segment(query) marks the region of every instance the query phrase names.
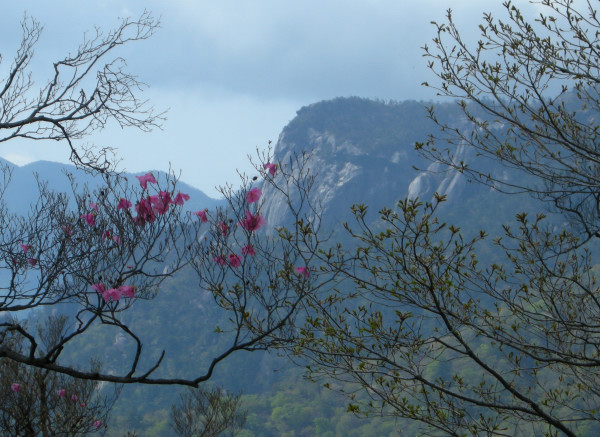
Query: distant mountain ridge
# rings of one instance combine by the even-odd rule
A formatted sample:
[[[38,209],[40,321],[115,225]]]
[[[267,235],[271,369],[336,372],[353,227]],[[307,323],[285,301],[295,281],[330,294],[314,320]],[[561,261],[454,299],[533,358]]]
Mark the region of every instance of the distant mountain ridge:
[[[38,182],[47,184],[48,188],[57,192],[71,194],[72,190],[68,174],[72,174],[76,183],[80,187],[87,185],[91,192],[101,186],[102,179],[68,164],[46,161],[37,161],[21,166],[16,165],[0,157],[0,165],[10,171],[10,181],[4,193],[3,199],[11,212],[22,215],[28,213],[31,202],[35,200],[38,192]],[[212,209],[222,201],[211,198],[200,190],[180,181],[177,185],[178,190],[190,195],[190,199],[184,207],[188,210],[197,210],[207,208]],[[135,176],[143,174],[148,172],[133,173],[125,172],[121,174],[131,181],[135,181]],[[166,172],[153,170],[152,173],[159,179],[165,180]]]

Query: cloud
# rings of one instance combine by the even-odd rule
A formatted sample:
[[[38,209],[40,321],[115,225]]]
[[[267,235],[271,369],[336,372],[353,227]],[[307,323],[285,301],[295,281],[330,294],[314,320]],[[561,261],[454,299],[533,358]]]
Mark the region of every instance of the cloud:
[[[466,35],[476,34],[483,10],[500,11],[500,2],[426,0],[419,2],[400,2],[396,0],[366,0],[361,2],[304,0],[300,2],[235,0],[208,1],[174,0],[167,2],[152,0],[143,5],[162,18],[162,29],[150,40],[124,47],[117,52],[129,61],[130,69],[155,86],[182,90],[190,86],[209,86],[259,98],[317,100],[345,95],[356,95],[396,99],[433,97],[419,86],[421,82],[430,78],[421,47],[431,41],[435,33],[430,21],[442,21],[449,4],[455,11],[454,16]],[[63,54],[65,49],[73,50],[84,31],[98,25],[106,29],[116,25],[118,16],[140,14],[144,8],[136,2],[111,0],[86,3],[85,7],[73,8],[71,1],[59,0],[51,3],[26,1],[11,3],[0,22],[1,52],[15,34],[16,24],[9,25],[29,7],[28,13],[45,22],[46,30],[40,48],[46,58]]]
[[[184,92],[154,87],[147,95],[158,108],[170,108],[164,129],[146,133],[133,130],[109,129],[94,135],[94,142],[118,148],[117,156],[123,158],[122,167],[129,171],[164,170],[172,169],[177,175],[181,170],[182,180],[201,189],[213,197],[220,197],[215,186],[231,183],[235,184],[239,181],[237,170],[250,173],[254,172],[247,155],[255,155],[257,149],[265,150],[269,140],[276,142],[281,129],[295,116],[295,112],[303,105],[310,103],[283,99],[258,99],[250,95],[243,95],[213,88],[201,87],[191,87]]]
[[[3,153],[3,158],[12,163],[18,166],[23,166],[35,161],[36,160],[31,157],[32,156],[15,153],[8,152],[4,154]]]
[[[167,170],[170,162],[175,170],[183,169],[183,179],[215,196],[212,186],[236,180],[235,169],[251,170],[245,155],[273,140],[301,106],[332,97],[354,95],[387,99],[431,99],[435,94],[419,85],[432,77],[420,48],[434,37],[435,30],[429,21],[443,21],[447,7],[452,6],[457,24],[469,41],[476,41],[482,11],[489,10],[500,16],[501,2],[483,2],[479,0],[423,0],[419,2],[404,2],[396,0],[328,1],[235,0],[203,1],[192,0],[146,1],[143,6],[133,0],[108,0],[80,3],[75,8],[71,0],[6,2],[5,3],[0,18],[0,53],[4,56],[0,71],[9,64],[21,38],[19,22],[26,11],[45,26],[32,67],[36,80],[43,83],[51,74],[53,62],[76,49],[85,31],[98,26],[106,30],[118,25],[118,16],[139,16],[145,7],[161,18],[162,27],[151,39],[119,48],[114,54],[127,60],[129,71],[152,86],[147,94],[157,108],[171,108],[165,130],[146,134],[112,127],[89,138],[92,143],[118,147],[123,166],[132,171],[158,169]],[[13,141],[0,146],[0,156],[67,161],[68,154],[65,146],[54,143],[50,145],[28,142],[17,147]],[[531,17],[533,9],[522,0],[517,2]],[[22,157],[14,155],[16,149]]]
[[[413,73],[414,69],[425,72],[420,48],[428,39],[423,29],[431,18],[426,8],[412,3],[386,2],[305,1],[301,2],[258,2],[241,1],[237,2],[221,2],[185,9],[181,8],[174,14],[165,15],[165,26],[175,22],[180,32],[169,35],[172,51],[165,56],[180,59],[186,67],[173,69],[171,76],[163,75],[168,85],[199,82],[230,89],[235,92],[271,97],[304,98],[317,99],[342,95],[366,95],[384,97],[401,97],[404,93],[416,97],[411,91],[420,84]]]

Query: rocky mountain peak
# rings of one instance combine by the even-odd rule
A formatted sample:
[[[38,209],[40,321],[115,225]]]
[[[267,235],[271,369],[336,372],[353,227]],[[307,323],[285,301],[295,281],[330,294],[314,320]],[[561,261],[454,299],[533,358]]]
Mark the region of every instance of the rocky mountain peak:
[[[317,103],[301,108],[294,119],[283,129],[275,149],[275,159],[286,164],[295,154],[312,153],[310,168],[315,180],[312,195],[321,202],[324,213],[329,220],[342,221],[350,219],[350,205],[357,203],[367,204],[373,212],[384,206],[391,206],[408,195],[431,197],[434,188],[442,188],[447,192],[460,188],[460,177],[453,174],[454,180],[447,178],[451,175],[431,176],[424,172],[419,173],[414,167],[424,169],[431,165],[419,155],[414,149],[415,142],[427,140],[427,135],[438,129],[427,117],[424,103],[412,101],[400,102],[384,102],[353,97],[336,99]],[[282,197],[274,193],[269,193],[267,188],[265,211],[268,224],[287,223],[289,218]]]

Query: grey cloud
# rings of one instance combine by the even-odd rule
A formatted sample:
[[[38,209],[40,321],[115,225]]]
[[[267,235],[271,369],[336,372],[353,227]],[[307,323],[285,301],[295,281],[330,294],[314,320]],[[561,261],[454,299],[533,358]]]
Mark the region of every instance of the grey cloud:
[[[139,14],[145,7],[162,17],[162,29],[149,41],[123,48],[120,52],[127,60],[131,70],[151,84],[178,89],[200,84],[265,98],[280,98],[317,100],[342,95],[357,95],[397,99],[427,97],[427,92],[418,85],[430,77],[420,48],[435,35],[430,21],[443,19],[448,3],[453,3],[458,21],[463,23],[467,34],[474,29],[481,16],[481,2],[428,0],[417,3],[392,0],[353,1],[339,0],[325,2],[313,0],[299,2],[232,0],[215,2],[175,0],[167,3],[156,0],[145,2],[144,6],[134,1],[108,1],[80,3],[75,8],[72,1],[11,3],[0,22],[0,37],[19,29],[15,23],[7,23],[22,15],[24,9],[46,24],[47,29],[41,46],[46,56],[62,54],[65,46],[72,49],[85,29],[97,24],[103,27],[115,26],[117,16]],[[5,51],[5,43],[0,43],[0,50]]]

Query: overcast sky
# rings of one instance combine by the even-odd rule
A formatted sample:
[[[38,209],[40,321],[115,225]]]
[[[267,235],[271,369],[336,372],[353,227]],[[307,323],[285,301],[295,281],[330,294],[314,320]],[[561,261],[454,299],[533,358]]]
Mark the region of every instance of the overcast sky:
[[[169,109],[165,130],[145,133],[113,127],[90,138],[90,142],[116,147],[124,169],[131,171],[171,168],[182,171],[182,180],[217,198],[214,186],[237,181],[236,169],[249,170],[247,156],[276,138],[299,108],[311,103],[340,96],[356,96],[400,100],[410,99],[429,100],[436,96],[419,84],[430,79],[420,48],[434,37],[434,29],[430,21],[443,21],[446,9],[451,8],[456,21],[465,34],[474,38],[484,10],[500,15],[502,0],[421,0],[417,2],[396,0],[265,0],[75,1],[1,0],[0,29],[0,51],[5,69],[20,43],[20,22],[26,13],[42,23],[45,29],[35,54],[34,77],[41,83],[50,72],[52,62],[75,50],[85,31],[96,26],[107,29],[118,25],[118,17],[138,17],[145,8],[161,19],[161,28],[150,40],[134,43],[117,53],[127,59],[128,70],[151,86],[145,93],[157,109]],[[19,143],[0,143],[0,156],[20,165],[40,159],[67,162],[67,149],[59,144]],[[534,8],[522,0],[523,11],[533,13]]]

